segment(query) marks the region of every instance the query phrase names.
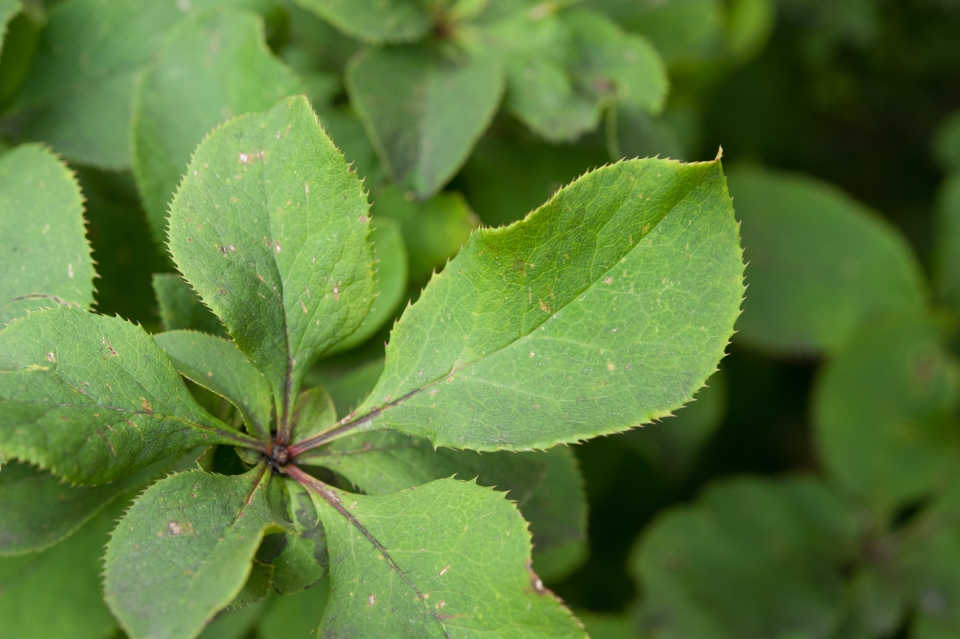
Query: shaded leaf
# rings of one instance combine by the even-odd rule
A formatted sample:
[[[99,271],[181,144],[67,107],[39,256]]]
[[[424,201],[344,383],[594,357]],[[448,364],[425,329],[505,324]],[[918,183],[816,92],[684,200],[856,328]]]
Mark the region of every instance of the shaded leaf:
[[[669,122],[661,118],[656,118],[643,111],[623,105],[617,105],[610,108],[607,113],[607,144],[610,157],[615,160],[624,158],[645,157],[662,157],[683,160],[686,156],[679,137]]]
[[[119,497],[139,489],[171,469],[177,460],[163,460],[140,470],[125,478],[100,486],[71,486],[50,474],[23,463],[14,462],[4,467],[0,475],[0,511],[5,515],[0,521],[0,555],[16,555],[43,550],[64,540]]]
[[[170,250],[178,266],[206,303],[223,320],[238,347],[250,358],[271,383],[282,430],[289,427],[291,407],[303,377],[315,359],[356,330],[372,305],[374,284],[372,252],[368,243],[368,204],[360,183],[320,127],[305,98],[287,98],[266,113],[239,117],[218,128],[198,147],[170,210]]]
[[[175,453],[211,443],[238,443],[250,441],[248,437],[231,429],[202,410],[185,387],[172,362],[143,329],[118,318],[110,318],[61,307],[30,314],[0,332],[0,448],[9,455],[26,460],[76,483],[98,484],[118,479]]]
[[[529,533],[515,506],[494,491],[473,484],[446,479],[428,483],[412,491],[376,496],[353,495],[323,485],[323,496],[314,496],[328,537],[331,560],[330,592],[318,636],[448,636],[452,633],[476,634],[510,628],[520,637],[586,637],[578,622],[527,567],[530,557]]]
[[[381,357],[371,360],[364,360],[347,364],[334,360],[324,362],[319,366],[315,367],[309,374],[308,380],[312,386],[318,385],[323,386],[333,400],[338,415],[347,415],[357,407],[371,392],[384,371],[384,361]]]
[[[815,355],[841,347],[863,323],[886,313],[919,309],[924,304],[925,288],[920,267],[905,240],[874,213],[835,188],[811,178],[759,169],[742,169],[731,173],[729,190],[734,197],[737,215],[741,222],[750,296],[738,325],[737,340],[775,354]]]
[[[948,170],[960,169],[960,110],[948,116],[939,126],[933,139],[934,154],[942,167]]]
[[[621,441],[635,449],[654,468],[666,477],[675,481],[682,479],[692,468],[702,448],[718,427],[725,416],[727,399],[727,386],[726,377],[721,370],[709,378],[706,384],[695,396],[695,400],[680,410],[672,418],[621,434]]]
[[[933,278],[938,298],[954,309],[960,308],[960,171],[947,177],[942,186],[938,197],[935,221],[935,254]]]
[[[408,256],[399,224],[390,219],[372,219],[370,237],[376,267],[375,300],[363,321],[356,331],[330,350],[330,354],[346,351],[356,347],[365,342],[378,332],[395,314],[399,305],[404,301],[407,287],[408,273]]]
[[[350,98],[385,166],[397,182],[421,198],[428,198],[441,189],[463,164],[477,140],[489,124],[500,101],[504,74],[495,55],[483,52],[446,51],[430,44],[389,49],[367,49],[356,56],[347,67],[346,84]]]
[[[274,566],[254,560],[252,564],[251,570],[242,588],[230,604],[229,609],[242,609],[264,601],[270,592],[274,571]]]
[[[243,475],[225,476],[194,471],[177,474],[160,481],[139,497],[117,526],[107,547],[104,585],[106,601],[125,629],[135,638],[195,637],[217,611],[231,603],[243,587],[251,571],[251,562],[264,533],[284,531],[284,518],[276,491],[265,466],[261,465]]]
[[[373,44],[408,42],[416,40],[426,35],[432,26],[431,6],[428,0],[295,0],[299,5],[318,14],[337,28],[350,36]]]
[[[526,214],[554,195],[559,189],[585,173],[607,163],[609,158],[603,151],[568,145],[551,145],[537,141],[512,139],[491,131],[477,146],[457,180],[471,205],[485,224],[495,226],[507,224],[523,218]]]
[[[258,627],[259,636],[263,639],[315,639],[316,635],[315,631],[325,608],[329,590],[329,580],[324,580],[307,590],[294,595],[275,598]]]
[[[189,329],[222,336],[226,336],[226,330],[218,318],[199,299],[197,295],[179,275],[171,273],[159,273],[153,275],[153,286],[159,306],[161,320],[165,331],[183,330]]]
[[[581,178],[527,218],[507,228],[478,230],[444,271],[432,279],[417,303],[407,310],[392,332],[383,377],[354,417],[374,428],[389,428],[430,439],[437,446],[483,450],[540,448],[622,430],[664,416],[687,402],[715,369],[732,330],[742,295],[742,268],[737,230],[719,162],[682,165],[673,161],[644,160],[618,163]]]
[[[269,600],[262,600],[251,605],[240,608],[229,608],[222,611],[208,624],[198,636],[197,639],[246,639],[251,631],[258,624],[270,605]]]
[[[106,509],[67,540],[43,552],[14,557],[0,558],[0,617],[3,621],[2,630],[5,637],[21,639],[46,639],[56,637],[69,637],[79,639],[109,639],[117,630],[117,623],[104,603],[101,582],[103,549],[109,538],[109,533],[127,505],[127,501],[120,501]]]
[[[399,223],[405,245],[408,249],[410,281],[413,286],[425,284],[434,272],[439,272],[467,240],[471,232],[479,225],[479,221],[461,194],[454,192],[441,193],[426,201],[420,202],[409,199],[396,187],[388,187],[373,201],[372,212],[375,218],[389,218]]]
[[[129,127],[136,76],[159,48],[167,31],[187,14],[213,6],[226,5],[262,10],[272,4],[267,0],[191,0],[190,4],[171,0],[158,0],[145,4],[137,0],[77,0],[59,4],[51,9],[33,67],[11,111],[17,116],[21,133],[27,140],[43,140],[72,160],[104,168],[121,169],[130,166]]]
[[[95,274],[85,231],[83,215],[83,201],[78,184],[68,168],[48,150],[37,145],[22,145],[0,156],[0,253],[5,259],[0,280],[0,326],[30,311],[64,304],[88,308],[93,302],[93,278]]]
[[[945,349],[941,328],[931,319],[909,317],[884,322],[858,334],[828,362],[821,372],[814,392],[813,417],[817,441],[826,470],[854,497],[867,505],[884,521],[904,505],[923,496],[946,479],[960,460],[960,435],[955,413],[960,405],[960,365]]]
[[[765,637],[830,637],[841,621],[845,566],[854,554],[854,522],[841,503],[818,480],[799,478],[777,481],[745,478],[726,481],[709,489],[695,505],[672,509],[646,530],[631,560],[632,571],[645,595],[637,612],[642,632],[662,639],[702,637],[717,639],[759,639]]]
[[[139,84],[133,102],[132,149],[134,173],[155,238],[162,245],[165,241],[169,203],[196,146],[211,129],[232,116],[269,109],[280,98],[300,92],[300,83],[288,68],[272,56],[265,43],[262,20],[251,13],[220,9],[196,14],[182,21],[169,33]]]
[[[288,517],[292,524],[294,532],[270,535],[265,538],[257,554],[258,560],[269,563],[273,568],[273,587],[282,595],[291,595],[313,587],[327,574],[329,562],[327,554],[326,537],[314,504],[304,488],[289,479],[282,482],[286,493]],[[320,618],[318,613],[312,625]]]
[[[310,437],[327,429],[336,422],[337,414],[333,400],[326,390],[320,386],[302,392],[298,398],[293,421],[292,441],[296,442]]]
[[[183,376],[228,400],[241,412],[252,434],[268,438],[271,430],[272,395],[270,386],[266,379],[231,342],[215,336],[193,331],[170,331],[153,336],[155,341],[167,354]]]

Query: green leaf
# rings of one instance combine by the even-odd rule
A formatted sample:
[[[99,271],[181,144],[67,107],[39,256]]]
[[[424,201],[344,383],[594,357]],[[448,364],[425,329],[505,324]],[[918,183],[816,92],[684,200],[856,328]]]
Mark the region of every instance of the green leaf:
[[[253,560],[251,570],[241,590],[229,605],[230,609],[242,609],[261,602],[269,595],[274,572],[274,566]]]
[[[0,326],[30,311],[65,304],[88,308],[93,302],[93,278],[95,274],[85,231],[83,215],[83,201],[78,184],[68,168],[48,150],[36,145],[23,145],[0,157],[0,254],[5,257],[0,284]]]
[[[175,453],[211,443],[249,443],[251,438],[232,430],[203,411],[185,387],[172,362],[143,329],[116,317],[110,318],[61,307],[30,314],[0,332],[0,449],[11,456],[26,460],[76,483],[96,484],[118,479]]]
[[[327,601],[329,589],[329,580],[325,580],[307,590],[294,595],[275,598],[258,627],[259,636],[263,639],[315,639],[316,635],[314,631],[320,620]]]
[[[204,301],[222,319],[238,347],[250,358],[271,383],[282,430],[288,428],[293,400],[312,361],[358,329],[373,300],[374,280],[372,253],[368,240],[368,205],[361,184],[320,127],[305,98],[287,98],[266,113],[239,117],[218,128],[198,147],[172,205],[170,220],[170,250],[179,268]]]
[[[768,352],[792,355],[814,355],[838,349],[863,324],[886,313],[921,309],[926,295],[921,269],[905,240],[876,214],[830,185],[805,177],[759,169],[742,169],[731,173],[730,189],[742,227],[749,292],[743,317],[739,320],[737,340]]]
[[[823,463],[830,474],[856,498],[870,507],[881,519],[892,516],[899,507],[925,495],[948,477],[960,459],[960,435],[955,411],[960,407],[960,364],[946,352],[941,328],[931,319],[909,317],[885,322],[857,335],[826,364],[817,382],[813,403],[813,421]]]
[[[258,624],[270,605],[269,600],[263,600],[248,606],[240,608],[229,608],[222,611],[209,623],[196,639],[248,639],[251,632]]]
[[[0,0],[0,49],[1,51],[5,40],[10,22],[22,9],[20,0]]]
[[[166,219],[170,200],[196,146],[212,128],[234,115],[267,110],[280,98],[300,92],[300,83],[288,68],[272,56],[265,43],[263,23],[258,16],[245,12],[223,9],[195,14],[172,29],[145,73],[134,98],[132,134],[133,169],[155,238],[162,244],[166,239]]]
[[[495,47],[505,52],[508,87],[507,101],[511,110],[535,132],[553,142],[574,140],[583,133],[597,127],[605,103],[616,101],[649,112],[660,112],[668,90],[666,70],[657,52],[645,38],[624,33],[614,22],[594,11],[579,10],[543,15],[542,10],[515,12],[511,18],[492,25],[488,31]]]
[[[934,236],[935,240],[935,254],[933,274],[934,283],[939,299],[954,309],[960,309],[960,171],[947,177],[942,186],[937,201]]]
[[[528,568],[531,548],[526,525],[513,504],[494,491],[471,483],[446,479],[429,483],[410,491],[379,496],[352,495],[321,484],[322,496],[314,496],[327,535],[331,557],[330,594],[319,631],[320,636],[447,636],[454,634],[480,635],[510,628],[519,637],[586,637],[578,622]]]
[[[727,6],[725,26],[727,44],[727,48],[732,57],[739,61],[747,60],[757,55],[767,43],[776,24],[777,12],[777,4],[772,0],[735,0]]]
[[[388,187],[374,200],[372,212],[375,219],[389,218],[399,222],[404,242],[408,249],[410,280],[413,285],[424,285],[434,272],[439,272],[467,240],[471,232],[479,225],[479,221],[462,195],[455,192],[444,192],[422,203],[408,198],[396,187]]]
[[[604,613],[577,611],[577,617],[582,621],[589,636],[593,639],[640,639],[638,632],[634,628],[629,616]]]
[[[171,273],[159,273],[153,275],[152,283],[159,307],[161,320],[165,331],[190,329],[221,336],[226,336],[226,330],[215,314],[200,301],[197,295],[179,275]]]
[[[610,156],[613,160],[638,157],[662,157],[683,160],[686,156],[680,139],[673,127],[665,119],[653,117],[641,110],[623,105],[616,105],[607,111],[607,145]]]
[[[317,14],[345,33],[355,38],[374,44],[409,42],[419,39],[427,34],[433,25],[430,3],[425,0],[296,0],[297,4]]]
[[[521,222],[506,228],[478,230],[444,271],[434,279],[394,328],[387,351],[385,371],[373,393],[350,419],[371,428],[389,428],[430,439],[435,446],[482,450],[547,448],[559,443],[615,432],[662,417],[688,402],[714,370],[729,339],[743,293],[741,254],[737,229],[719,162],[682,165],[673,161],[645,160],[624,162],[587,174]]]
[[[72,160],[105,168],[122,169],[130,166],[129,141],[132,101],[137,75],[159,48],[168,30],[190,12],[221,5],[262,9],[270,5],[269,0],[193,0],[188,4],[174,0],[157,0],[145,5],[138,0],[76,0],[59,4],[52,9],[32,70],[11,110],[16,116],[25,139],[45,141]]]
[[[308,380],[311,386],[323,386],[333,399],[337,415],[346,415],[353,411],[370,394],[384,371],[384,359],[380,357],[372,360],[346,363],[336,360],[325,361],[309,373]]]
[[[180,373],[195,383],[227,399],[240,411],[252,434],[268,438],[271,430],[272,395],[270,385],[264,377],[231,342],[215,336],[191,331],[171,331],[154,336],[155,341],[169,356]]]
[[[157,483],[140,496],[117,526],[108,545],[105,560],[105,583],[106,601],[125,629],[134,639],[149,638],[195,637],[216,612],[232,602],[243,587],[251,570],[251,561],[265,533],[283,531],[285,526],[282,508],[266,467],[261,465],[243,475],[225,476],[193,471],[174,475]]]
[[[327,429],[336,422],[337,416],[335,405],[331,397],[323,387],[316,387],[303,392],[299,395],[293,419],[292,441],[296,442],[310,437]]]
[[[462,479],[475,479],[481,486],[491,486],[508,493],[530,524],[534,546],[534,567],[544,580],[554,581],[576,567],[585,556],[586,526],[586,497],[575,457],[568,447],[556,447],[544,452],[505,452],[480,454],[443,448],[436,450],[425,440],[389,432],[371,432],[344,438],[298,457],[299,463],[322,466],[337,472],[367,494],[384,494],[396,492],[456,474]]]
[[[284,480],[283,485],[286,492],[288,515],[295,532],[272,535],[265,538],[257,554],[258,560],[268,563],[273,567],[273,587],[282,595],[291,595],[313,587],[327,575],[329,562],[327,552],[326,537],[315,506],[306,490],[291,480]],[[313,624],[320,618],[318,613]]]
[[[399,305],[405,300],[408,276],[408,256],[399,224],[390,219],[372,219],[369,239],[373,249],[373,255],[376,265],[375,300],[369,312],[357,330],[329,351],[330,354],[346,351],[356,347],[373,337],[395,314]]]
[[[703,446],[719,426],[725,415],[727,399],[727,386],[726,377],[722,371],[714,374],[697,394],[695,400],[676,413],[674,418],[647,425],[640,429],[631,430],[621,435],[622,441],[633,448],[656,470],[670,480],[677,481],[682,479],[690,472]]]
[[[127,501],[119,501],[102,512],[67,540],[43,552],[14,557],[0,558],[0,616],[3,620],[3,636],[19,639],[47,639],[55,637],[67,637],[79,639],[109,639],[117,630],[117,623],[104,603],[101,585],[102,564],[101,559],[109,533],[127,505]]]
[[[491,131],[478,145],[458,178],[467,199],[486,225],[496,226],[507,224],[523,218],[527,213],[549,199],[561,188],[585,173],[607,163],[609,158],[606,152],[572,145],[551,145],[534,140],[519,140]]]
[[[503,72],[497,57],[490,53],[446,50],[429,44],[387,49],[367,49],[352,59],[347,69],[346,84],[351,100],[384,164],[396,181],[424,200],[438,192],[463,164],[477,140],[489,124],[499,104],[503,85]]]
[[[660,517],[647,529],[631,560],[632,571],[644,593],[637,615],[642,632],[662,639],[708,637],[715,639],[741,639],[751,637],[830,637],[841,620],[845,571],[855,552],[854,522],[837,498],[815,479],[798,478],[776,481],[746,478],[726,481],[709,489],[695,505],[677,508]]]
[[[949,170],[960,169],[960,110],[948,116],[939,126],[934,137],[934,154],[943,168]]]
[[[175,460],[164,460],[142,469],[123,479],[101,486],[71,486],[50,474],[23,463],[10,463],[0,473],[0,512],[6,513],[0,523],[0,556],[17,555],[44,550],[68,537],[120,496],[141,488],[171,469]]]
[[[672,0],[668,2],[655,3],[621,2],[621,10],[611,12],[621,25],[631,31],[641,34],[650,39],[658,52],[671,67],[681,69],[716,56],[724,29],[724,3],[719,0]]]

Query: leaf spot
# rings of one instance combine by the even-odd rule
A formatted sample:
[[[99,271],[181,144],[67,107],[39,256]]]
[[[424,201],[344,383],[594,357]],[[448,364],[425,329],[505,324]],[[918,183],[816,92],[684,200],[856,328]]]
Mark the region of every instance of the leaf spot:
[[[452,565],[453,564],[449,564],[441,570],[438,574],[438,576],[443,576],[448,570]]]
[[[68,263],[68,277],[71,279],[75,278],[74,277],[74,272],[73,268],[72,263]]]
[[[368,599],[368,605],[371,606],[375,605],[376,601],[376,599],[374,595],[371,595]]]

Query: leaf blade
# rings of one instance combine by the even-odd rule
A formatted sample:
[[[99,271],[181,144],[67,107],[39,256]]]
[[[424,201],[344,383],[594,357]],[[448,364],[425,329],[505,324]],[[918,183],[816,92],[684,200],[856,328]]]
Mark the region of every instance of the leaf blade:
[[[357,329],[372,303],[374,286],[372,253],[368,241],[368,205],[361,184],[321,128],[305,99],[301,97],[283,100],[266,113],[239,117],[219,127],[199,146],[170,209],[170,250],[178,266],[206,304],[223,320],[235,342],[270,381],[282,426],[288,428],[293,399],[311,362]]]
[[[11,456],[26,460],[74,482],[98,484],[117,479],[175,453],[209,443],[252,443],[248,437],[232,430],[204,412],[188,392],[171,361],[143,330],[118,318],[108,318],[73,309],[57,308],[30,314],[0,332],[0,400],[0,448]]]
[[[0,283],[0,326],[30,311],[58,305],[74,305],[87,309],[93,302],[93,279],[95,274],[83,216],[83,200],[78,183],[69,170],[52,152],[38,145],[28,144],[16,148],[0,157],[0,254],[7,256]]]
[[[387,352],[386,369],[373,393],[346,423],[362,423],[365,428],[390,428],[429,439],[437,446],[482,450],[547,448],[555,444],[624,429],[664,415],[686,402],[715,369],[731,333],[743,292],[739,239],[719,162],[683,165],[672,161],[646,160],[620,163],[584,176],[522,222],[503,229],[478,231],[395,326]],[[661,324],[631,325],[626,319],[662,315]],[[580,228],[598,232],[595,243],[581,242]],[[583,363],[575,378],[566,368],[570,360]],[[530,238],[547,238],[538,246]],[[644,396],[655,385],[659,391]]]
[[[106,601],[125,629],[134,637],[174,638],[196,636],[217,611],[229,604],[244,586],[258,545],[266,532],[284,531],[283,518],[269,494],[270,477],[262,464],[244,475],[224,476],[192,471],[171,476],[153,486],[140,496],[118,525],[107,547],[104,586]],[[143,573],[153,576],[149,581],[142,579]]]

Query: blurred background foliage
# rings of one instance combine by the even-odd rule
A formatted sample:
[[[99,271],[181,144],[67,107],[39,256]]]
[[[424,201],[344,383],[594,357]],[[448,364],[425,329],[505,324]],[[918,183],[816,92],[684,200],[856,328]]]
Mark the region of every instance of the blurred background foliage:
[[[46,143],[72,164],[82,185],[97,271],[97,309],[158,329],[168,323],[160,309],[194,304],[175,276],[161,245],[167,203],[196,141],[227,116],[261,108],[283,93],[305,91],[330,134],[366,182],[381,236],[382,323],[312,371],[310,383],[326,385],[342,414],[355,406],[379,375],[390,324],[479,224],[495,226],[518,220],[584,171],[621,158],[659,155],[689,161],[713,159],[721,146],[749,263],[747,301],[729,355],[694,403],[663,422],[573,447],[584,477],[589,535],[534,556],[549,586],[583,617],[594,637],[760,638],[960,637],[960,367],[956,361],[960,304],[960,3],[956,0],[586,0],[582,1],[468,0],[433,3],[367,0],[183,0],[145,5],[125,0],[0,1],[7,30],[0,66],[0,123],[5,147],[27,139]],[[237,27],[228,61],[177,24],[197,4],[260,17]],[[217,620],[204,637],[242,637],[251,622]],[[270,608],[271,618],[297,620],[294,602]],[[179,60],[192,47],[223,69]],[[197,307],[197,324],[212,321]]]

